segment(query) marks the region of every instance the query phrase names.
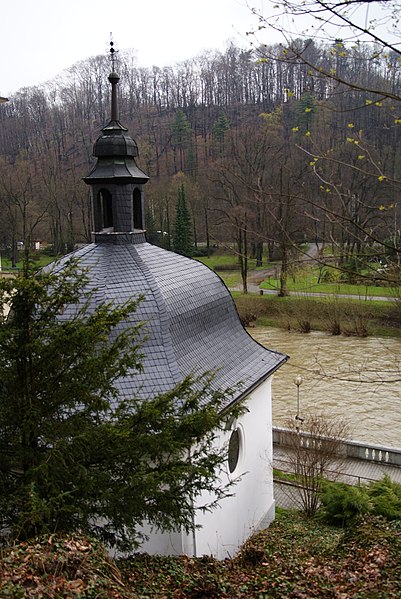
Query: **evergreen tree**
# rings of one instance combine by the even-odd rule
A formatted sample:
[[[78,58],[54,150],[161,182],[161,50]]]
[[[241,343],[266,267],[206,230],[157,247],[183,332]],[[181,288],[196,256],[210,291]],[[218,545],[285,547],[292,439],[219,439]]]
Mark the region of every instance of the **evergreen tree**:
[[[312,125],[315,116],[317,111],[317,104],[314,96],[308,92],[303,94],[297,105],[297,112],[295,122],[295,124],[301,133],[304,134],[309,131]]]
[[[190,257],[193,253],[193,241],[191,217],[187,202],[184,184],[181,183],[178,189],[176,208],[176,214],[174,231],[173,246],[175,252]]]
[[[224,147],[225,137],[230,128],[230,124],[229,120],[224,112],[221,112],[218,118],[215,122],[213,126],[212,132],[215,139],[218,144],[219,152],[220,156],[223,156],[224,152]]]
[[[184,172],[185,168],[185,163],[184,159],[185,151],[187,150],[190,143],[191,135],[191,128],[185,113],[180,109],[177,111],[175,120],[172,125],[172,134],[171,141],[174,151],[175,171],[180,171]],[[179,154],[179,165],[176,164],[176,152],[178,148]]]
[[[147,204],[145,208],[146,237],[147,241],[152,244],[159,245],[158,243],[159,234],[157,233],[156,220],[154,216],[154,212],[153,207]]]
[[[136,308],[138,299],[119,306],[104,304],[96,307],[92,291],[88,291],[88,276],[72,260],[58,275],[54,271],[34,274],[27,270],[16,279],[0,281],[0,480],[0,530],[15,538],[26,538],[42,533],[81,530],[98,536],[109,544],[127,548],[139,541],[138,526],[145,520],[164,529],[191,528],[193,520],[193,500],[202,489],[214,492],[218,500],[228,493],[216,483],[219,467],[225,459],[224,451],[215,449],[214,438],[223,421],[221,410],[222,393],[211,391],[211,378],[207,375],[195,381],[186,379],[169,392],[148,401],[118,399],[115,382],[129,370],[140,368],[139,324],[127,329],[118,325],[130,318]],[[2,315],[7,303],[11,308],[8,318]]]

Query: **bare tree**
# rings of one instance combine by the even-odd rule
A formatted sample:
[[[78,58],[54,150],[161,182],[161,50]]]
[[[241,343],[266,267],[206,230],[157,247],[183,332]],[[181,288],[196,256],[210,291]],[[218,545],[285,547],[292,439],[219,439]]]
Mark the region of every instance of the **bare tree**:
[[[341,467],[345,460],[345,456],[342,447],[344,441],[350,438],[350,427],[345,419],[333,418],[320,414],[311,414],[300,416],[298,412],[295,419],[289,419],[286,423],[285,441],[287,446],[286,461],[283,467],[286,473],[290,473],[292,483],[286,487],[292,499],[307,516],[313,516],[319,508],[320,497],[325,479],[335,480],[339,475]]]
[[[291,0],[279,0],[265,12],[253,10],[258,19],[255,45],[263,63],[275,62],[277,71],[282,72],[287,88],[283,90],[283,103],[297,106],[299,118],[293,113],[293,144],[301,151],[315,181],[315,193],[304,198],[317,238],[332,245],[338,268],[348,270],[350,262],[355,263],[367,256],[387,257],[391,254],[399,255],[401,246],[399,228],[401,210],[394,198],[398,195],[401,184],[398,165],[401,151],[400,118],[401,55],[396,38],[400,5],[395,0],[375,1],[308,0],[301,3]],[[267,29],[281,35],[279,50],[259,41]],[[313,103],[305,106],[303,99],[309,95]],[[315,111],[320,115],[312,122],[307,121]],[[392,283],[395,272],[392,268]]]

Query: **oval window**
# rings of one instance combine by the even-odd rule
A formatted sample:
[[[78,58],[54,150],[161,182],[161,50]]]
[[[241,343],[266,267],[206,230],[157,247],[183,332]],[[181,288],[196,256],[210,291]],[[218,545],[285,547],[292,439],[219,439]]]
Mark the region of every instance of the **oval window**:
[[[229,441],[228,450],[228,465],[230,473],[233,473],[236,468],[238,464],[240,453],[240,449],[241,437],[239,429],[235,429],[231,434]]]

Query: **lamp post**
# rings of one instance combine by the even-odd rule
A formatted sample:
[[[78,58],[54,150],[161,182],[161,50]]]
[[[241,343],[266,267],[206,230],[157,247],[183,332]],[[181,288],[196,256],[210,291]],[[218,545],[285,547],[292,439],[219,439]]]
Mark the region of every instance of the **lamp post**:
[[[5,103],[9,101],[8,98],[0,96],[0,104],[3,103]],[[0,273],[2,269],[1,262],[1,252],[0,254]]]
[[[8,102],[9,100],[8,98],[0,96],[0,104]],[[0,254],[0,273],[2,269],[1,260],[1,252]]]
[[[295,418],[296,422],[296,429],[298,433],[299,431],[299,424],[297,423],[302,423],[303,419],[300,415],[300,386],[303,382],[303,379],[301,375],[297,375],[294,379],[294,383],[297,387],[297,410]]]

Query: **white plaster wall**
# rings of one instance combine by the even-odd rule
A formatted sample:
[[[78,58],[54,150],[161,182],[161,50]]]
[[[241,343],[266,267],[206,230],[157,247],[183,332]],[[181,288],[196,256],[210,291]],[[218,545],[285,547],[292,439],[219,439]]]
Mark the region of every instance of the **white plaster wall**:
[[[245,403],[246,411],[238,417],[236,424],[242,432],[242,445],[240,457],[236,470],[230,475],[228,467],[221,475],[221,481],[223,485],[230,480],[240,478],[231,489],[232,496],[222,500],[219,506],[211,512],[197,512],[195,522],[202,527],[196,531],[194,543],[194,534],[187,535],[179,533],[169,534],[143,529],[150,534],[149,540],[141,546],[141,551],[153,554],[170,555],[186,554],[199,556],[212,555],[219,559],[232,556],[249,536],[255,531],[268,525],[274,518],[274,507],[272,465],[272,421],[271,398],[271,376],[251,394]],[[199,506],[214,499],[212,495],[205,493],[195,502]],[[220,444],[227,444],[232,430],[223,432],[219,439]]]
[[[241,429],[243,445],[238,465],[235,471],[230,475],[228,467],[222,477],[222,482],[241,477],[232,490],[233,496],[223,500],[218,508],[210,513],[198,514],[195,522],[203,527],[196,532],[196,556],[212,555],[220,559],[232,556],[249,536],[256,530],[267,525],[274,517],[274,507],[272,465],[272,426],[271,403],[271,377],[253,392],[245,404],[247,411],[237,419],[237,426]],[[231,431],[227,431],[223,442],[228,442]],[[207,499],[205,495],[196,503],[201,504],[202,500]],[[189,538],[188,548],[192,545]]]
[[[138,550],[142,553],[156,554],[161,555],[180,555],[184,554],[193,555],[192,551],[186,551],[186,550],[183,544],[183,535],[181,531],[170,533],[164,533],[156,529],[152,529],[148,524],[144,524],[141,531],[149,538],[141,544]]]

